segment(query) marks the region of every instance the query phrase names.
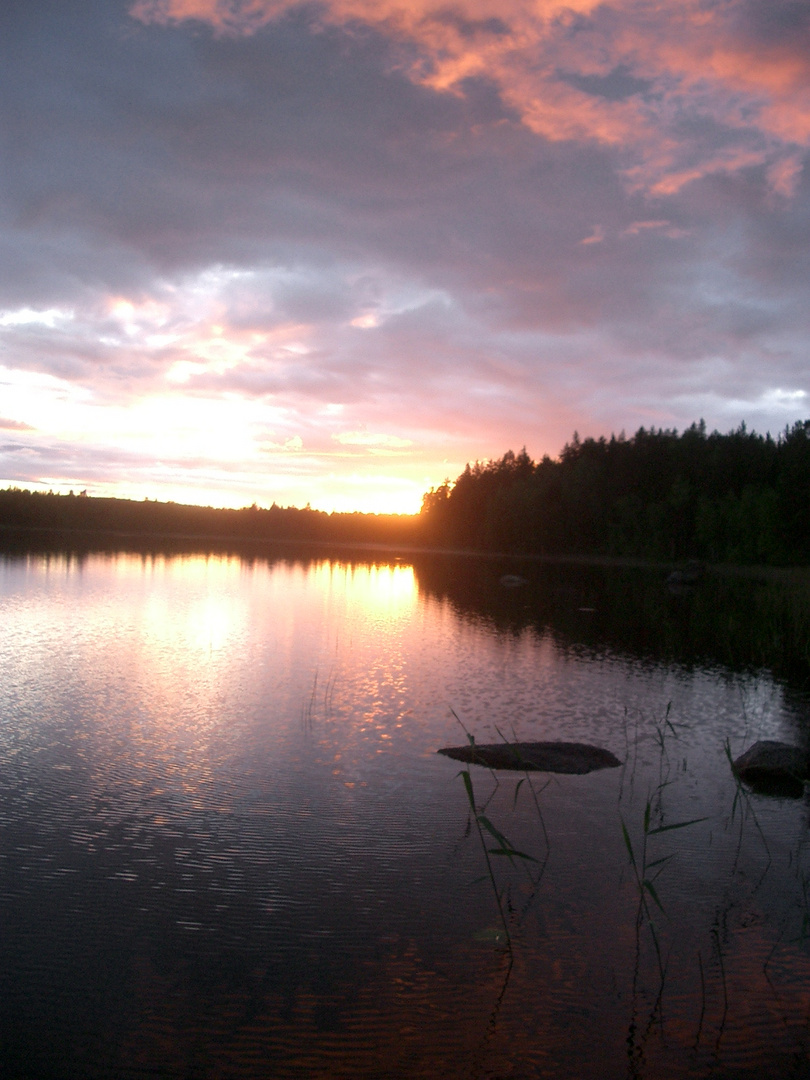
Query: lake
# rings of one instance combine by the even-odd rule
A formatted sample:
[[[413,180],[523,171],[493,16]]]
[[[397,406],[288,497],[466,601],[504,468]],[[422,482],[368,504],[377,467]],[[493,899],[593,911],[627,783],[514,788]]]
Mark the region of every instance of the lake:
[[[810,1045],[810,879],[809,800],[759,796],[737,786],[728,759],[763,737],[810,745],[810,698],[796,674],[762,660],[763,584],[709,574],[695,589],[667,589],[665,572],[434,556],[270,551],[125,549],[9,548],[0,563],[0,1073],[12,1077],[52,1078],[675,1077],[807,1076]],[[472,815],[461,765],[435,752],[467,741],[467,731],[479,742],[557,739],[591,743],[613,751],[623,765],[584,775],[500,773],[468,768],[477,814]],[[500,583],[508,571],[528,578],[514,589]]]

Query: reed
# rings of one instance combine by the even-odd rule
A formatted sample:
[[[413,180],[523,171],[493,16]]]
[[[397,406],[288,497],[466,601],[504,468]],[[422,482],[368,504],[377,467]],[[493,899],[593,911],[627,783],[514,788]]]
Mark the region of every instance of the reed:
[[[472,779],[468,766],[457,774],[462,778],[470,808],[486,863],[487,873],[486,877],[489,881],[494,895],[504,932],[507,950],[512,954],[512,939],[503,903],[503,891],[499,888],[495,874],[492,859],[501,857],[507,859],[514,865],[516,860],[523,860],[531,862],[538,862],[533,856],[517,849],[500,830],[496,828],[487,815],[477,807]],[[475,744],[474,736],[468,733],[471,746]],[[495,846],[489,846],[494,838]]]
[[[517,849],[503,832],[495,826],[485,811],[490,799],[482,805],[477,805],[474,787],[469,765],[456,774],[462,778],[469,806],[472,821],[475,825],[484,857],[487,873],[472,883],[488,880],[495,899],[504,933],[507,951],[512,955],[512,938],[504,905],[504,889],[499,887],[492,859],[507,859],[512,866],[520,864],[525,868],[529,862],[540,866],[540,874],[533,884],[536,888],[548,857],[549,847],[548,835],[537,793],[527,771],[517,784],[513,799],[513,810],[516,805],[518,794],[522,785],[527,781],[538,814],[546,845],[546,855],[542,862],[530,854]],[[466,727],[454,709],[450,706],[450,711],[464,732],[471,747],[475,747],[475,737]],[[490,769],[497,789],[499,782],[494,770]],[[501,738],[508,744],[500,730],[496,728]]]
[[[647,923],[653,942],[662,980],[665,974],[660,945],[653,918],[650,901],[654,903],[662,915],[667,915],[655,883],[665,868],[675,856],[675,852],[649,860],[649,840],[662,834],[686,828],[708,819],[702,817],[653,827],[651,823],[652,815],[652,798],[648,796],[644,808],[640,843],[634,847],[625,821],[620,814],[621,829],[636,883],[639,901],[639,924],[642,919]],[[660,787],[657,791],[660,796]]]
[[[685,939],[676,918],[680,902],[667,900],[667,871],[676,865],[683,848],[676,840],[687,830],[711,819],[707,816],[689,817],[667,811],[679,794],[673,788],[688,765],[677,744],[681,728],[668,706],[661,720],[639,715],[635,721],[625,712],[626,761],[618,792],[618,823],[626,859],[619,857],[621,879],[631,885],[630,919],[635,913],[635,946],[621,963],[621,980],[629,992],[626,1034],[627,1076],[638,1079],[654,1075],[653,1059],[676,1044],[684,1027],[666,1025],[668,1001],[681,1011],[683,992],[692,993],[695,1013],[691,1053],[695,1070],[721,1062],[721,1043],[735,1015],[736,944],[729,945],[730,915],[743,911],[747,899],[758,891],[765,875],[777,867],[779,851],[766,834],[769,817],[760,808],[759,796],[746,790],[734,771],[730,742],[723,746],[734,786],[729,788],[730,814],[723,824],[730,833],[726,850],[731,878],[708,924],[697,928],[701,938],[684,954]],[[523,906],[513,906],[514,875],[504,876],[504,867],[521,866],[533,880],[539,865],[541,876],[545,863],[517,848],[502,827],[501,813],[516,812],[520,793],[528,782],[545,838],[547,860],[550,845],[540,801],[528,773],[495,806],[493,790],[480,805],[469,766],[460,771],[470,812],[469,829],[474,824],[487,872],[476,881],[489,883],[497,908],[508,969],[494,1015],[500,1011],[513,962],[518,963],[518,931],[526,913]],[[779,1000],[781,969],[768,971],[771,959],[782,946],[806,948],[810,935],[810,881],[803,834],[787,865],[795,868],[795,906],[784,916],[762,970],[772,988],[775,1002]],[[741,860],[751,853],[751,839],[757,863],[765,868],[751,877]],[[803,1068],[810,1060],[803,1041],[795,1053]],[[638,749],[652,745],[656,752],[648,757]],[[459,720],[471,745],[476,741]],[[509,743],[502,729],[495,727],[499,737]]]

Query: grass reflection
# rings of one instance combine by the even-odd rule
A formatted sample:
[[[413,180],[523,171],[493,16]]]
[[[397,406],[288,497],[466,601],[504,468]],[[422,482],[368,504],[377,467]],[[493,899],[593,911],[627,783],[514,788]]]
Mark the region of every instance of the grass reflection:
[[[425,597],[448,603],[467,620],[482,621],[503,633],[518,635],[527,630],[549,635],[559,648],[582,655],[621,654],[654,661],[676,662],[687,667],[713,661],[733,671],[770,670],[776,677],[789,679],[794,685],[810,686],[810,575],[809,571],[722,567],[710,569],[697,585],[674,588],[667,584],[667,567],[523,562],[518,564],[528,583],[521,590],[502,587],[503,571],[515,568],[515,560],[459,559],[436,554],[415,559],[417,582]]]

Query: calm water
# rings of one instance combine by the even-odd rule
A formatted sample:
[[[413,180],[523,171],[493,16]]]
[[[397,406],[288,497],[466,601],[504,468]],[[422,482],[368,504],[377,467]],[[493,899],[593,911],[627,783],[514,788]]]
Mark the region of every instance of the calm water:
[[[41,1078],[806,1076],[810,1035],[810,866],[807,801],[739,797],[726,759],[759,737],[808,742],[810,702],[763,671],[735,671],[685,650],[675,630],[655,639],[640,603],[605,573],[536,567],[529,586],[508,591],[497,583],[503,567],[477,560],[368,561],[242,558],[233,554],[39,554],[6,556],[0,576],[0,1074]],[[509,952],[458,766],[434,751],[466,741],[456,716],[481,742],[508,738],[581,740],[612,749],[625,765],[585,776],[500,776],[472,767],[476,798],[490,822],[536,863],[493,858],[512,940]],[[651,827],[699,818],[704,822],[648,837],[647,863],[673,855],[647,872],[659,901],[642,910],[621,821],[640,861],[647,798]],[[682,629],[699,597],[668,597],[660,574],[644,585]]]

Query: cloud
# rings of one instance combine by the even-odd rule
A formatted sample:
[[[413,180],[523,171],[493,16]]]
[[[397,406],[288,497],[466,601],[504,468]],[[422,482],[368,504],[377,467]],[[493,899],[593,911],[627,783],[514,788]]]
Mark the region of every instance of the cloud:
[[[406,4],[398,0],[329,0],[318,7],[317,22],[339,26],[368,25],[399,47],[396,65],[418,84],[463,95],[467,81],[483,77],[495,85],[503,101],[532,132],[551,140],[592,140],[620,148],[628,158],[627,181],[655,193],[672,194],[689,183],[718,171],[735,171],[753,164],[770,165],[795,143],[807,149],[810,125],[806,18],[794,3],[769,4],[736,1],[709,7],[696,0],[676,4],[653,0],[616,0],[611,5],[582,0],[527,5],[518,0],[458,0],[450,10],[442,0]],[[252,35],[296,8],[295,0],[141,0],[130,9],[133,19],[166,26],[192,20],[208,24],[220,35]],[[683,121],[708,121],[722,128],[735,145],[719,155],[710,151],[696,156]]]
[[[581,245],[588,245],[602,243],[605,238],[605,231],[603,227],[599,225],[595,225],[591,234],[580,241]]]
[[[350,431],[338,433],[331,437],[343,446],[363,447],[372,450],[401,450],[413,445],[412,440],[388,434],[376,434],[364,431]]]
[[[384,464],[426,487],[461,469],[467,458],[499,455],[508,446],[555,454],[576,427],[583,435],[659,422],[681,427],[704,414],[709,426],[753,418],[770,427],[805,408],[810,297],[807,19],[789,2],[620,0],[611,3],[349,0],[307,5],[259,0],[87,0],[83,5],[13,3],[0,40],[4,179],[0,199],[0,393],[9,449],[0,454],[0,478],[26,471],[52,481],[61,470],[74,469],[72,484],[113,484],[116,471],[164,486],[180,471],[187,489],[217,483],[217,497],[250,503],[269,476],[283,491],[324,506],[346,470]]]
[[[767,177],[770,188],[773,193],[787,199],[791,199],[796,193],[803,169],[803,162],[798,154],[790,154],[773,161],[767,172]]]
[[[20,431],[31,431],[35,430],[32,425],[27,424],[23,422],[8,418],[0,417],[0,429]]]

